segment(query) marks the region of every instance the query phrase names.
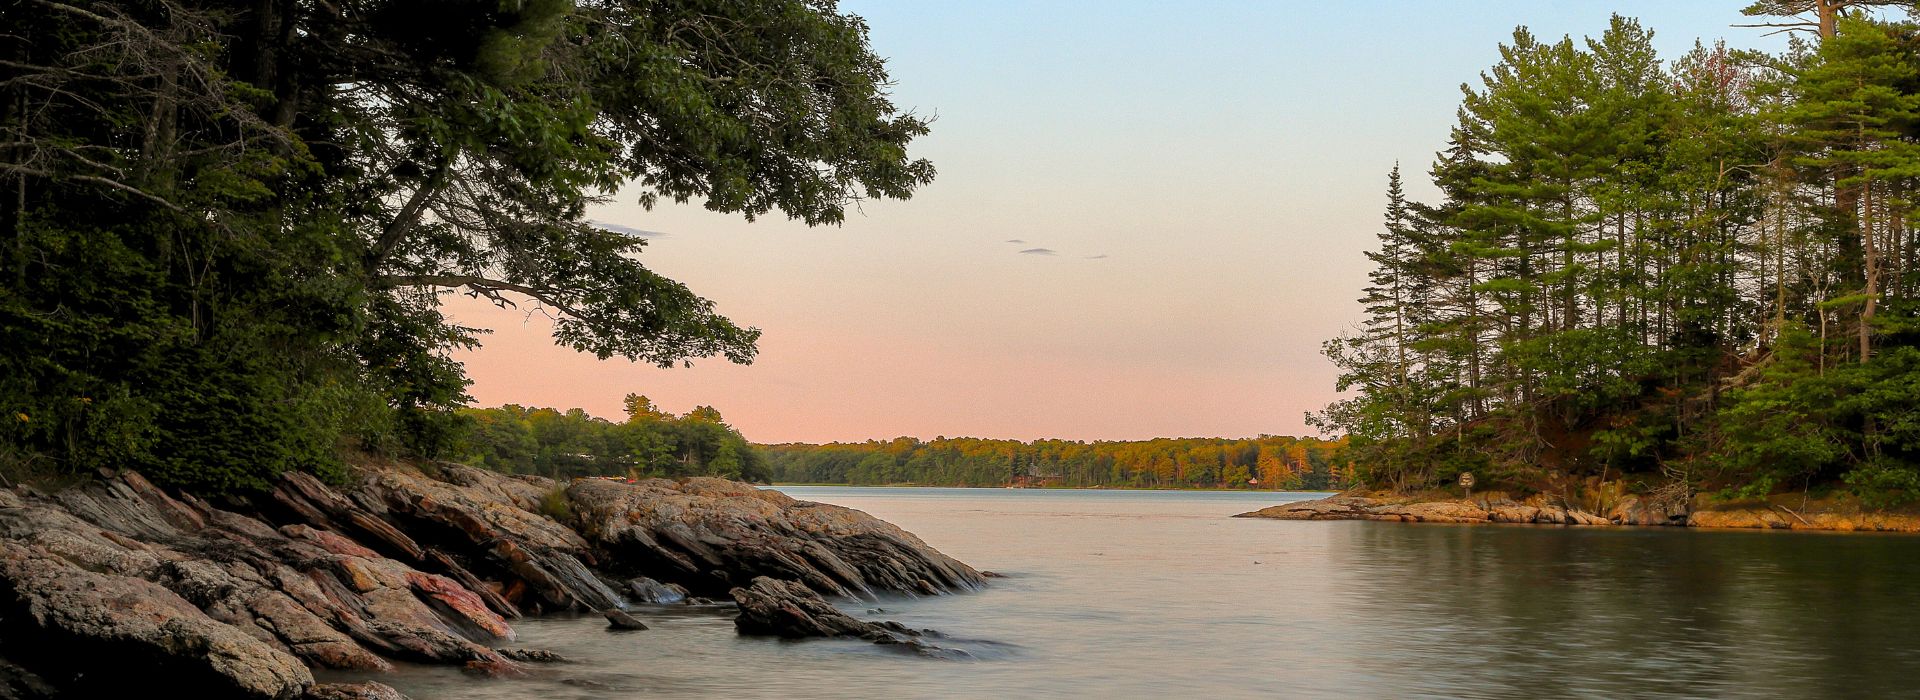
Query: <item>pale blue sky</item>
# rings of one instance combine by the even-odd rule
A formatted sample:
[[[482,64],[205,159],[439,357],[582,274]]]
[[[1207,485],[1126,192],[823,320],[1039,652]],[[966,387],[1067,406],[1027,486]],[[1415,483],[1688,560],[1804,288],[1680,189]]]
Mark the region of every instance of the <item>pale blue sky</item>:
[[[1778,48],[1785,40],[1737,27],[1741,0],[1666,2],[879,2],[844,3],[871,23],[874,49],[889,60],[898,104],[939,118],[914,152],[935,162],[940,178],[910,201],[869,203],[842,227],[811,229],[782,220],[753,223],[675,205],[647,212],[625,202],[593,211],[594,219],[660,232],[642,259],[714,300],[735,320],[765,329],[761,360],[746,368],[710,361],[675,371],[591,359],[551,347],[540,319],[459,305],[460,320],[499,329],[481,352],[466,354],[478,402],[578,406],[613,417],[625,392],[637,390],[676,412],[711,403],[754,441],[883,439],[899,435],[1103,439],[1305,433],[1300,416],[1333,398],[1333,369],[1317,354],[1321,342],[1360,320],[1356,297],[1382,207],[1385,172],[1399,160],[1416,198],[1432,192],[1421,175],[1446,138],[1463,82],[1477,80],[1517,24],[1545,36],[1598,34],[1616,11],[1652,27],[1663,58],[1677,57],[1699,39],[1725,38],[1735,47]],[[1019,254],[1039,246],[1058,255]]]

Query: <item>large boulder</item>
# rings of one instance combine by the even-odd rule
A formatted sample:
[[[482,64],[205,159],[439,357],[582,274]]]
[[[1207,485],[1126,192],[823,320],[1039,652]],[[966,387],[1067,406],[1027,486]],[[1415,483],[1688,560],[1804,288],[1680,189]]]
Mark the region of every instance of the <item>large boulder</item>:
[[[577,480],[566,489],[579,531],[606,553],[607,565],[683,585],[697,595],[716,596],[761,577],[798,581],[823,594],[847,597],[870,597],[883,592],[934,594],[979,588],[986,580],[978,571],[933,549],[910,533],[858,510],[798,500],[781,493],[721,479],[695,478],[682,480],[650,479],[633,484],[597,479]]]
[[[12,541],[0,541],[0,619],[5,621],[0,638],[8,640],[8,657],[29,662],[51,683],[78,696],[112,697],[145,694],[155,687],[194,688],[200,697],[268,698],[287,699],[301,697],[315,681],[301,660],[228,624],[214,620],[191,603],[157,583],[139,578],[89,570],[45,549]]]

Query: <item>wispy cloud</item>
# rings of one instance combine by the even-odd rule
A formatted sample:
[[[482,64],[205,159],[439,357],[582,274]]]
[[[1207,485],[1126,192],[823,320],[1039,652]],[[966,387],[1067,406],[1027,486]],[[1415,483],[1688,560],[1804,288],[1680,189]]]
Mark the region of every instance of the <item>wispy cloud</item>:
[[[1084,256],[1084,259],[1094,260],[1097,259],[1105,259],[1109,257],[1107,254],[1097,254],[1099,255]]]
[[[1020,239],[1010,239],[1004,242],[1014,244],[1022,244],[1027,242],[1021,239]]]
[[[1057,252],[1051,249],[1045,248],[1032,248],[1019,251],[1021,254],[1038,255],[1050,256],[1057,255]]]
[[[644,238],[653,238],[669,236],[667,233],[641,229],[617,224],[593,220],[589,220],[587,224],[609,231]]]

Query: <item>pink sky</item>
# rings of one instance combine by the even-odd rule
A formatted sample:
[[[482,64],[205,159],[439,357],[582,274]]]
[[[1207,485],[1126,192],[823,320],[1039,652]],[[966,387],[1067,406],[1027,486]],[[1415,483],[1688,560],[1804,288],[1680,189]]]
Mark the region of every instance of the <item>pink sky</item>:
[[[1727,25],[1740,20],[1738,2],[1496,0],[1462,13],[1451,3],[1358,2],[1304,7],[1294,3],[1123,4],[1092,13],[1072,3],[899,3],[851,0],[842,7],[868,18],[876,51],[889,59],[897,103],[937,117],[932,135],[914,143],[915,154],[935,161],[940,177],[908,202],[869,202],[843,226],[811,229],[778,218],[752,223],[685,205],[641,211],[630,191],[589,213],[593,220],[660,233],[641,260],[714,301],[734,321],[765,330],[759,360],[745,367],[714,360],[671,371],[582,355],[552,345],[545,319],[457,298],[450,308],[458,322],[497,329],[480,351],[464,353],[477,403],[579,407],[614,418],[626,392],[644,393],[673,412],[712,404],[751,440],[766,442],[950,436],[1098,439],[1307,433],[1301,415],[1333,400],[1334,369],[1318,355],[1320,343],[1359,322],[1366,250],[1379,224],[1387,169],[1403,162],[1413,197],[1432,195],[1422,174],[1447,137],[1462,84],[1497,60],[1496,46],[1520,23],[1547,37],[1600,32],[1613,10],[1644,19],[1666,58],[1679,55],[1697,37],[1727,37],[1736,48],[1781,41]]]

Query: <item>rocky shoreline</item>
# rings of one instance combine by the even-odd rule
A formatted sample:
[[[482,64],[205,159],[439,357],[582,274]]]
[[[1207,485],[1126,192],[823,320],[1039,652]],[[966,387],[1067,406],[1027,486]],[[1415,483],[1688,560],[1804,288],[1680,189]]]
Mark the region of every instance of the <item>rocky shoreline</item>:
[[[1805,530],[1857,532],[1920,532],[1920,516],[1850,507],[1824,507],[1819,510],[1798,510],[1779,504],[1764,502],[1704,505],[1681,502],[1659,502],[1628,495],[1603,513],[1590,512],[1537,497],[1521,501],[1499,496],[1472,500],[1344,493],[1324,498],[1286,503],[1233,517],[1289,520],[1365,520],[1399,522],[1537,524],[1594,527],[1619,526],[1661,526],[1742,529]]]
[[[808,502],[721,479],[559,482],[447,464],[416,466],[389,464],[358,468],[348,486],[335,489],[304,473],[285,474],[270,496],[220,508],[190,495],[170,493],[129,471],[48,495],[26,487],[0,491],[0,698],[123,696],[171,686],[208,698],[396,698],[400,693],[376,683],[316,684],[314,669],[384,672],[396,661],[457,665],[482,676],[517,676],[531,664],[559,660],[547,651],[514,648],[513,618],[552,612],[598,612],[620,625],[630,605],[732,599],[741,607],[740,633],[788,636],[854,636],[930,654],[926,631],[851,619],[826,602],[827,597],[868,598],[882,594],[934,595],[983,587],[986,575],[929,547],[911,534],[856,510]]]

